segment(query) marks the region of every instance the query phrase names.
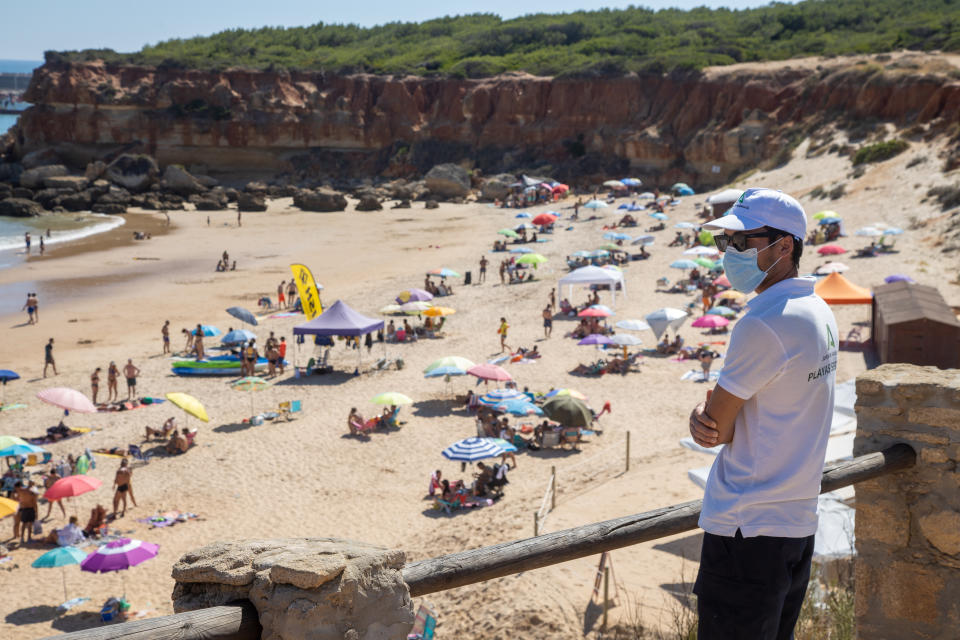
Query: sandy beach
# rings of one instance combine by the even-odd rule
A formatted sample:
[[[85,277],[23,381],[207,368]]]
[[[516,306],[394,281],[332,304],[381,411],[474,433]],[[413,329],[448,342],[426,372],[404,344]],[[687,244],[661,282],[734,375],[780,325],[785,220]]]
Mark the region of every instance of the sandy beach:
[[[335,536],[400,548],[413,560],[530,536],[552,466],[557,468],[559,496],[543,530],[552,531],[699,498],[702,494],[685,472],[710,460],[677,444],[687,433],[687,414],[711,386],[679,379],[696,364],[646,356],[637,373],[579,377],[568,372],[603,355],[564,336],[576,322],[557,317],[551,339],[544,339],[540,315],[557,280],[566,273],[565,255],[602,246],[604,228],[623,213],[603,208],[597,220],[566,223],[574,200],[528,209],[532,215],[555,207],[565,215],[556,232],[534,248],[548,258],[532,283],[501,286],[496,267],[506,254],[490,252],[498,229],[517,224],[516,212],[481,203],[357,213],[303,213],[281,198],[264,213],[245,213],[238,229],[236,211],[202,211],[170,211],[171,227],[160,213],[132,213],[125,226],[0,272],[0,367],[18,371],[22,379],[7,384],[5,401],[29,407],[0,413],[0,434],[37,437],[63,414],[34,396],[45,387],[68,386],[89,394],[92,369],[130,360],[141,369],[137,394],[162,397],[166,392],[186,391],[203,402],[212,420],[199,426],[198,445],[182,456],[156,458],[134,470],[133,485],[138,505],[109,526],[125,535],[161,545],[158,557],[121,574],[83,574],[76,565],[65,569],[68,594],[91,599],[62,616],[55,612],[64,597],[61,571],[29,567],[49,546],[11,546],[11,560],[0,565],[0,637],[33,638],[99,625],[99,606],[125,589],[134,617],[170,615],[171,566],[184,552],[215,540],[264,537]],[[404,359],[404,369],[370,370],[384,348],[362,349],[361,376],[352,376],[358,356],[338,343],[332,354],[333,374],[295,379],[290,370],[253,399],[258,412],[276,408],[281,401],[302,400],[303,411],[295,421],[249,426],[250,397],[229,387],[230,377],[184,378],[170,374],[171,359],[161,354],[160,326],[170,319],[174,352],[183,347],[180,329],[201,324],[240,328],[224,309],[237,305],[256,311],[258,299],[291,277],[290,263],[306,264],[321,285],[324,305],[340,299],[371,317],[405,288],[422,287],[426,270],[443,267],[473,274],[472,286],[453,278],[454,295],[441,301],[458,312],[447,319],[444,338],[386,345],[386,357]],[[599,420],[603,431],[575,451],[544,451],[520,454],[504,499],[489,507],[445,516],[425,497],[430,471],[470,479],[439,452],[457,439],[475,435],[474,419],[451,399],[475,387],[473,378],[423,379],[422,369],[439,357],[458,354],[479,363],[499,355],[498,317],[510,321],[510,346],[538,347],[544,357],[532,365],[505,365],[519,384],[537,392],[564,386],[581,391],[597,411],[608,400],[613,411]],[[828,208],[841,213],[849,235],[836,242],[852,252],[838,257],[852,268],[844,275],[860,286],[876,286],[889,274],[902,273],[939,288],[949,305],[960,306],[956,259],[939,251],[937,230],[944,216],[935,202],[918,202],[928,187],[947,182],[929,163],[907,167],[912,158],[939,150],[922,144],[849,180],[850,160],[832,155],[807,159],[803,142],[790,163],[733,185],[777,187],[798,197],[809,215]],[[439,611],[438,638],[582,638],[596,633],[597,607],[589,604],[598,556],[426,597]],[[694,532],[612,552],[618,595],[611,622],[639,620],[648,627],[669,627],[679,583],[696,575],[699,535]],[[693,221],[707,194],[684,198],[650,250],[652,257],[625,267],[626,297],[618,296],[613,321],[642,317],[660,307],[685,308],[694,296],[656,292],[656,279],[681,274],[668,266],[683,250],[667,247],[678,221]],[[142,443],[144,426],[158,427],[167,417],[184,415],[168,403],[127,412],[69,416],[67,425],[94,429],[87,435],[47,446],[55,458],[89,449]],[[345,421],[351,406],[367,416],[379,410],[369,399],[383,391],[400,391],[415,401],[400,412],[401,428],[362,440],[348,436]],[[852,230],[880,221],[906,229],[891,255],[857,260],[852,251],[869,243]],[[85,523],[94,504],[111,505],[113,477],[120,459],[97,456],[93,474],[105,485],[66,506]],[[256,331],[262,342],[271,331],[293,343],[292,327],[303,318],[263,316]],[[842,335],[871,316],[866,305],[834,308]],[[842,351],[836,380],[849,380],[867,368],[862,352]],[[171,510],[194,513],[198,519],[156,529],[137,520]],[[31,326],[19,310],[27,290],[40,292],[40,322]],[[42,378],[43,346],[53,336],[59,375]],[[810,198],[805,194],[843,179],[847,194],[837,200]],[[687,322],[680,331],[687,344],[728,339],[707,335]],[[800,266],[805,273],[828,261],[808,247]],[[225,249],[238,270],[219,274],[213,269]],[[481,254],[491,261],[486,283],[476,283]],[[0,545],[10,543],[11,519],[0,520]],[[127,240],[134,229],[153,229],[151,241]],[[623,231],[637,236],[654,222],[640,211],[640,227]],[[66,523],[56,506],[44,532]],[[626,432],[631,434],[630,471],[624,472]],[[634,334],[652,348],[656,338],[648,331]],[[586,290],[574,290],[573,304],[584,301]]]

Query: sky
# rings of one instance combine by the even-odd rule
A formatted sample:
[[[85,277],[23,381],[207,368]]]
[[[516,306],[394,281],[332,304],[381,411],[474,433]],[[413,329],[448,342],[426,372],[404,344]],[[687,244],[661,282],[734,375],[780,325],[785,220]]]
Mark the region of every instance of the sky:
[[[658,9],[672,7],[687,9],[699,6],[745,8],[766,5],[768,1],[750,0],[654,0],[627,2],[601,2],[586,0],[466,0],[442,5],[434,0],[363,0],[359,1],[303,0],[163,0],[156,2],[122,0],[13,0],[0,9],[0,19],[6,26],[0,39],[0,59],[23,60],[41,60],[45,50],[74,50],[92,48],[109,48],[121,52],[130,52],[163,40],[210,34],[230,28],[253,28],[265,26],[303,26],[318,23],[352,23],[368,26],[396,21],[419,22],[448,14],[495,13],[506,19],[532,13],[556,13],[604,8],[624,8],[632,4]]]

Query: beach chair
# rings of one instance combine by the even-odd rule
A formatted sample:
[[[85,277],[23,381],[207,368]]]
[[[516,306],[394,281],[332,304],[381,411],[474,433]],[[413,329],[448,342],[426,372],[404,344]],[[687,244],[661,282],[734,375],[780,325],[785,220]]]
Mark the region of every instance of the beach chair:
[[[578,448],[577,444],[581,441],[581,433],[579,428],[564,428],[560,434],[561,441],[560,442],[561,446],[570,444],[573,450],[577,450]]]
[[[302,412],[302,404],[300,400],[296,400],[294,401],[288,401],[279,403],[278,408],[278,413],[288,421],[295,419],[296,416],[294,414]]]
[[[541,445],[542,448],[551,448],[559,445],[560,441],[560,435],[558,432],[552,431],[546,431],[543,435]]]
[[[148,464],[152,454],[143,452],[138,445],[130,444],[128,447],[128,453],[134,462],[139,462],[143,464]]]

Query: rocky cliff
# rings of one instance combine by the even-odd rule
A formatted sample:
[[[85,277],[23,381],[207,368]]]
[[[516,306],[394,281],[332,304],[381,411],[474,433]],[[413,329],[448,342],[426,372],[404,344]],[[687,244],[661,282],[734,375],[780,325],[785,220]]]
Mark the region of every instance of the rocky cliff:
[[[856,128],[868,123],[891,123],[897,127],[921,125],[924,132],[944,131],[960,121],[960,70],[950,56],[898,54],[856,58],[816,59],[714,68],[701,73],[593,78],[551,78],[517,74],[480,79],[338,75],[315,72],[228,70],[221,72],[90,63],[50,63],[36,70],[25,98],[35,105],[20,118],[15,148],[18,155],[53,146],[64,162],[77,166],[124,151],[146,152],[161,164],[203,165],[212,173],[260,171],[296,175],[378,175],[395,177],[422,174],[435,163],[467,160],[487,173],[551,166],[556,177],[631,174],[662,185],[681,180],[704,187],[721,184],[739,172],[782,156],[800,137],[828,124]]]

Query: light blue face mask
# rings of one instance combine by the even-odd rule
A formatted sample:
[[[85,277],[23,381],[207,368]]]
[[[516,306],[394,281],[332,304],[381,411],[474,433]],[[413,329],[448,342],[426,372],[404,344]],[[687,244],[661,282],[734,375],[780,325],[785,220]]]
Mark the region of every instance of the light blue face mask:
[[[765,271],[758,268],[757,259],[759,252],[756,248],[750,248],[742,252],[729,245],[724,253],[722,262],[725,274],[734,289],[743,293],[751,293],[761,284],[769,272],[783,257],[777,259],[771,267]],[[765,251],[779,242],[785,236],[783,236],[760,251]]]

